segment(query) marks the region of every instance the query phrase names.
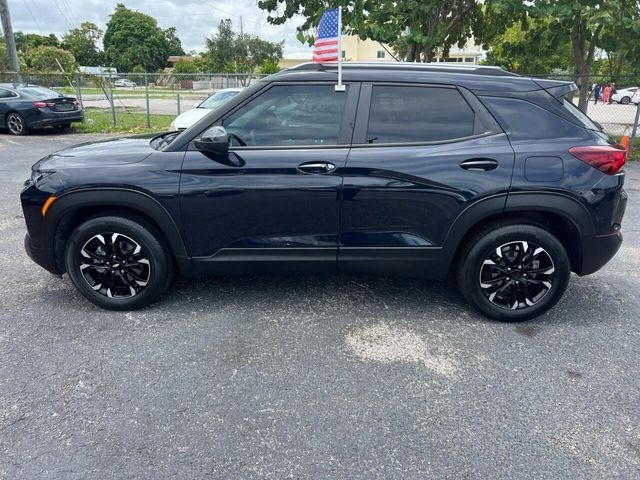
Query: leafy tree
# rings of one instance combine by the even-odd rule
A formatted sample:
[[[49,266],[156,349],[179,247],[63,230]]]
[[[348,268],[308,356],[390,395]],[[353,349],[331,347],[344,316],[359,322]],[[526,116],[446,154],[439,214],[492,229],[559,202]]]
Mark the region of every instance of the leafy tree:
[[[267,75],[271,74],[278,73],[281,69],[277,61],[268,59],[261,64],[258,70],[259,73],[263,75]]]
[[[522,75],[541,74],[548,74],[554,69],[561,69],[566,70],[571,68],[571,58],[572,52],[569,40],[558,37],[550,32],[548,26],[550,19],[535,21],[530,18],[513,25],[500,34],[492,38],[485,46],[488,50],[484,64],[500,66],[508,70]]]
[[[156,20],[145,14],[128,9],[122,4],[118,4],[109,19],[103,41],[107,62],[123,72],[131,71],[134,67],[139,65],[148,71],[155,71],[166,66],[172,48],[165,31],[158,27]]]
[[[24,33],[18,30],[14,35],[17,51],[23,53],[27,53],[31,50],[38,47],[43,46],[60,47],[60,43],[57,37],[52,33],[48,35],[41,35],[33,33]]]
[[[231,20],[227,19],[221,21],[219,25],[216,33],[206,40],[206,51],[205,55],[211,70],[220,73],[227,73],[234,70],[234,60],[238,54],[236,40],[237,36],[232,28]]]
[[[11,66],[9,65],[8,58],[7,50],[5,45],[3,41],[0,44],[0,71],[4,71],[3,72],[12,70]]]
[[[69,30],[69,32],[63,36],[62,47],[72,53],[79,64],[86,66],[97,66],[104,63],[104,55],[98,47],[98,43],[102,37],[103,31],[91,22],[83,22],[80,27]]]
[[[248,34],[238,34],[233,30],[231,20],[227,19],[221,21],[215,34],[206,40],[207,47],[205,57],[210,70],[217,73],[253,73],[257,67],[267,61],[273,61],[277,63],[282,57],[283,42],[273,43]]]
[[[355,2],[348,0],[337,0],[330,5],[335,6],[343,5],[343,28],[346,33],[388,44],[406,61],[432,61],[440,51],[446,58],[451,47],[457,44],[463,44],[476,30],[488,33],[503,23],[501,18],[510,19],[513,12],[522,11],[522,3],[514,0],[501,0],[497,2],[501,13],[492,23],[482,24],[484,12],[492,9],[491,5],[495,0],[478,1],[472,0],[362,0]],[[301,42],[313,44],[314,30],[327,6],[327,2],[323,0],[258,0],[258,6],[269,12],[268,22],[278,26],[295,16],[301,15],[306,19],[298,28],[298,37]]]
[[[25,56],[26,67],[31,71],[47,73],[52,72],[60,72],[59,62],[65,72],[69,73],[75,71],[77,67],[76,61],[73,55],[68,51],[52,46],[39,46],[29,51]]]
[[[543,19],[551,19],[548,27],[550,34],[562,41],[568,39],[572,49],[572,63],[573,77],[580,89],[579,101],[578,105],[582,110],[586,109],[590,85],[590,80],[589,76],[592,72],[597,48],[604,46],[606,42],[606,35],[616,38],[636,38],[632,47],[635,53],[640,49],[637,45],[637,39],[640,34],[640,3],[622,0],[537,0],[528,5],[529,14],[534,18]]]
[[[186,74],[199,73],[200,71],[198,64],[194,61],[192,61],[181,59],[176,62],[174,66],[173,73],[180,74]]]
[[[165,28],[164,33],[168,43],[169,49],[169,55],[181,56],[186,54],[183,49],[181,41],[177,34],[177,31],[175,27],[170,27],[166,29]]]

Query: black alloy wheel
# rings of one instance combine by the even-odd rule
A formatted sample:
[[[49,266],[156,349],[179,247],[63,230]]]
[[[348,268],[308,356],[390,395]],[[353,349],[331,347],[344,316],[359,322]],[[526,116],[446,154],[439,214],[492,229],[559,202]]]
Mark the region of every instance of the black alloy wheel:
[[[93,217],[80,224],[71,234],[67,242],[65,258],[67,272],[77,290],[95,304],[110,310],[132,310],[144,307],[152,303],[171,286],[175,271],[173,254],[164,237],[157,227],[144,218],[126,214],[114,214]]]
[[[16,135],[23,135],[27,134],[29,130],[23,117],[19,114],[15,112],[7,114],[6,120],[6,124],[8,129],[11,134]]]

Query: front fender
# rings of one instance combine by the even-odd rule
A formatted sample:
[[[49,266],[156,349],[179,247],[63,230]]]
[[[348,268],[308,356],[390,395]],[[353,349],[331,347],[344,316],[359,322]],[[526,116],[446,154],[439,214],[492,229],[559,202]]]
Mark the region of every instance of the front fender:
[[[150,218],[164,234],[174,255],[183,275],[192,276],[193,268],[191,261],[188,255],[186,244],[182,236],[180,229],[167,209],[156,199],[151,194],[131,189],[106,187],[72,190],[59,196],[56,201],[52,203],[43,222],[42,237],[50,244],[44,246],[54,249],[56,236],[64,218],[82,208],[95,207],[123,208],[141,213]]]

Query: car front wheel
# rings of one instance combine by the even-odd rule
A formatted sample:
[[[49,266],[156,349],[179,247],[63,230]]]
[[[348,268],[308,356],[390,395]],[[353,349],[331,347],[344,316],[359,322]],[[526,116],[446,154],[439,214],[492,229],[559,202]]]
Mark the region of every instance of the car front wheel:
[[[170,287],[174,274],[174,270],[171,252],[162,235],[155,227],[142,218],[114,215],[105,215],[91,218],[78,226],[71,234],[67,244],[65,259],[68,274],[72,282],[79,292],[96,305],[111,310],[132,310],[141,308],[155,302],[161,294]]]
[[[561,242],[550,232],[540,227],[527,224],[513,224],[494,227],[482,230],[469,241],[463,250],[458,269],[458,284],[466,299],[481,312],[490,318],[500,321],[511,322],[527,320],[543,314],[556,304],[566,289],[570,276],[570,263],[566,252]]]

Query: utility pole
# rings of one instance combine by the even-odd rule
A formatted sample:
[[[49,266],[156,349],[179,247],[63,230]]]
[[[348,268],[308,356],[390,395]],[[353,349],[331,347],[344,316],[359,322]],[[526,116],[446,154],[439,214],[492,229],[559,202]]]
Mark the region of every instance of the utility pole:
[[[13,72],[17,74],[18,81],[21,82],[21,78],[19,72],[19,64],[13,31],[9,8],[7,0],[0,0],[0,14],[8,58],[9,66]]]

